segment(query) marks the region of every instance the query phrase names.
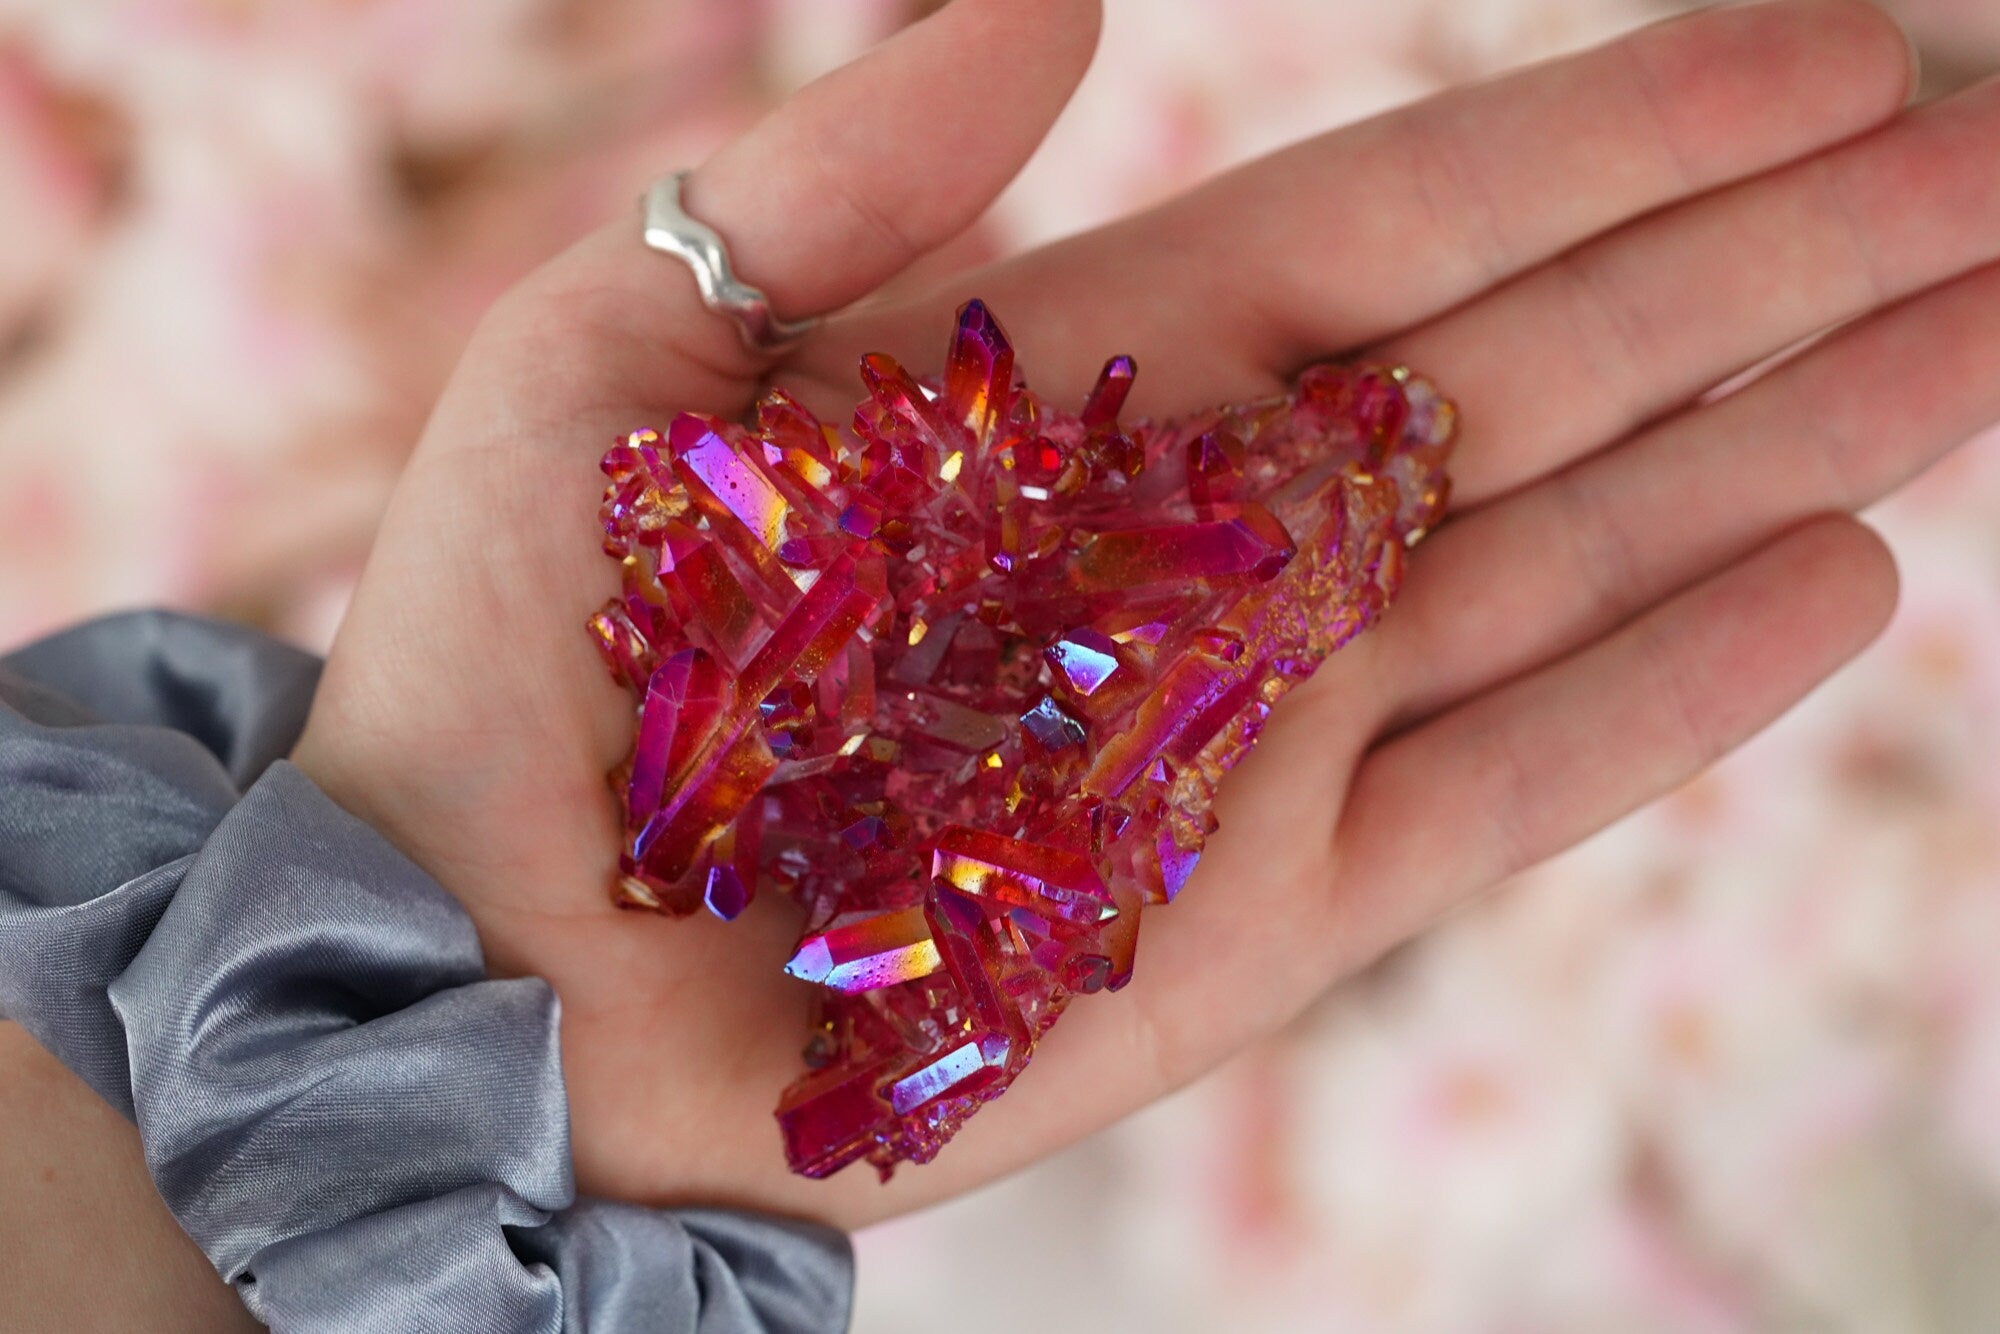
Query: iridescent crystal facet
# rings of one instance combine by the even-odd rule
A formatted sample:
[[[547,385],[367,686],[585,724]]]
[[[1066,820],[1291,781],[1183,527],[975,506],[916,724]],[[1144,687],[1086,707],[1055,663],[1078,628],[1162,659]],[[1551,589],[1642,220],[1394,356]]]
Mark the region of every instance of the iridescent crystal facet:
[[[634,752],[612,776],[626,820],[618,899],[631,907],[737,916],[754,892],[778,888],[805,911],[804,935],[785,971],[820,990],[802,1078],[783,1094],[777,1117],[793,1169],[819,1177],[865,1156],[886,1176],[898,1160],[927,1161],[981,1103],[1003,1092],[1074,995],[1118,988],[1131,978],[1141,916],[1186,885],[1209,833],[1217,781],[1252,745],[1275,700],[1383,611],[1400,581],[1404,553],[1442,514],[1455,411],[1427,382],[1399,368],[1315,366],[1284,396],[1161,423],[1118,421],[1136,369],[1128,357],[1111,360],[1078,415],[1052,409],[1015,380],[1012,348],[988,310],[976,301],[962,309],[942,380],[921,384],[885,355],[862,359],[867,395],[846,425],[821,422],[780,391],[767,394],[748,427],[683,413],[661,434],[637,431],[605,455],[604,549],[623,564],[623,590],[590,624],[608,666],[639,702]]]

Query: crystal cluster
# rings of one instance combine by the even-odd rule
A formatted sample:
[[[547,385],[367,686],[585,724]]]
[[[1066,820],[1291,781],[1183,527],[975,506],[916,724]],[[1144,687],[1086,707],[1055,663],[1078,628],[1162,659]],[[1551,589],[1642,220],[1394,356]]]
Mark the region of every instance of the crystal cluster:
[[[1212,829],[1216,783],[1255,741],[1275,700],[1381,612],[1398,586],[1406,550],[1442,513],[1455,410],[1429,383],[1399,368],[1315,366],[1286,395],[1167,422],[1119,421],[1135,368],[1124,356],[1109,361],[1079,414],[1054,410],[1017,382],[1010,343],[978,301],[961,310],[942,381],[920,383],[885,355],[862,359],[866,396],[847,425],[821,422],[781,391],[767,394],[747,427],[684,412],[661,434],[636,431],[605,455],[604,549],[623,564],[623,589],[589,627],[612,672],[639,700],[635,748],[612,777],[627,828],[616,895],[629,907],[734,918],[756,892],[782,890],[804,909],[804,934],[785,970],[818,990],[801,1076],[776,1111],[792,1169],[820,1177],[865,1156],[886,1176],[898,1160],[927,1161],[982,1103],[1003,1092],[1074,995],[1121,988],[1131,977],[1142,914],[1182,890]]]

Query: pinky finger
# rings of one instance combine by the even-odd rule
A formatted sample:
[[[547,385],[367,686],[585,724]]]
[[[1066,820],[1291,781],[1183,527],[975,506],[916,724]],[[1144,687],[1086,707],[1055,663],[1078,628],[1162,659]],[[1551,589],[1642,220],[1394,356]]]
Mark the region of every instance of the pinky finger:
[[[1382,743],[1362,763],[1343,814],[1340,836],[1344,946],[1365,959],[1389,948],[1500,879],[1565,849],[1654,798],[1671,791],[1772,722],[1877,636],[1893,611],[1897,588],[1894,561],[1877,535],[1853,519],[1829,516],[1796,528],[1741,563],[1694,586],[1596,643]]]

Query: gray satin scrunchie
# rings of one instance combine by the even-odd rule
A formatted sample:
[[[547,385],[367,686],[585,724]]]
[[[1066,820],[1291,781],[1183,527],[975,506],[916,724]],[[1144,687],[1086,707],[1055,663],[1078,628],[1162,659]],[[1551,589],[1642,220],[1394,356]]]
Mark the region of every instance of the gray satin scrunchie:
[[[257,1317],[278,1330],[805,1334],[846,1328],[853,1287],[848,1240],[831,1229],[724,1210],[659,1211],[575,1198],[553,992],[540,979],[488,980],[472,923],[446,891],[282,760],[301,728],[318,674],[318,660],[240,629],[159,612],[98,620],[0,659],[0,1016],[14,1020],[138,1124],[152,1176],[173,1213]]]

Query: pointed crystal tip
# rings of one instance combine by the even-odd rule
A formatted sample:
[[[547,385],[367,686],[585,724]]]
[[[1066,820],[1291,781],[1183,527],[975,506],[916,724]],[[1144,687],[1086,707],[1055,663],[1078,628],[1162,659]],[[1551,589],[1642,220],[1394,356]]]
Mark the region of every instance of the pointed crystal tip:
[[[1086,427],[1103,427],[1116,422],[1136,376],[1136,363],[1132,357],[1121,354],[1110,359],[1103,367],[1079,417]]]

